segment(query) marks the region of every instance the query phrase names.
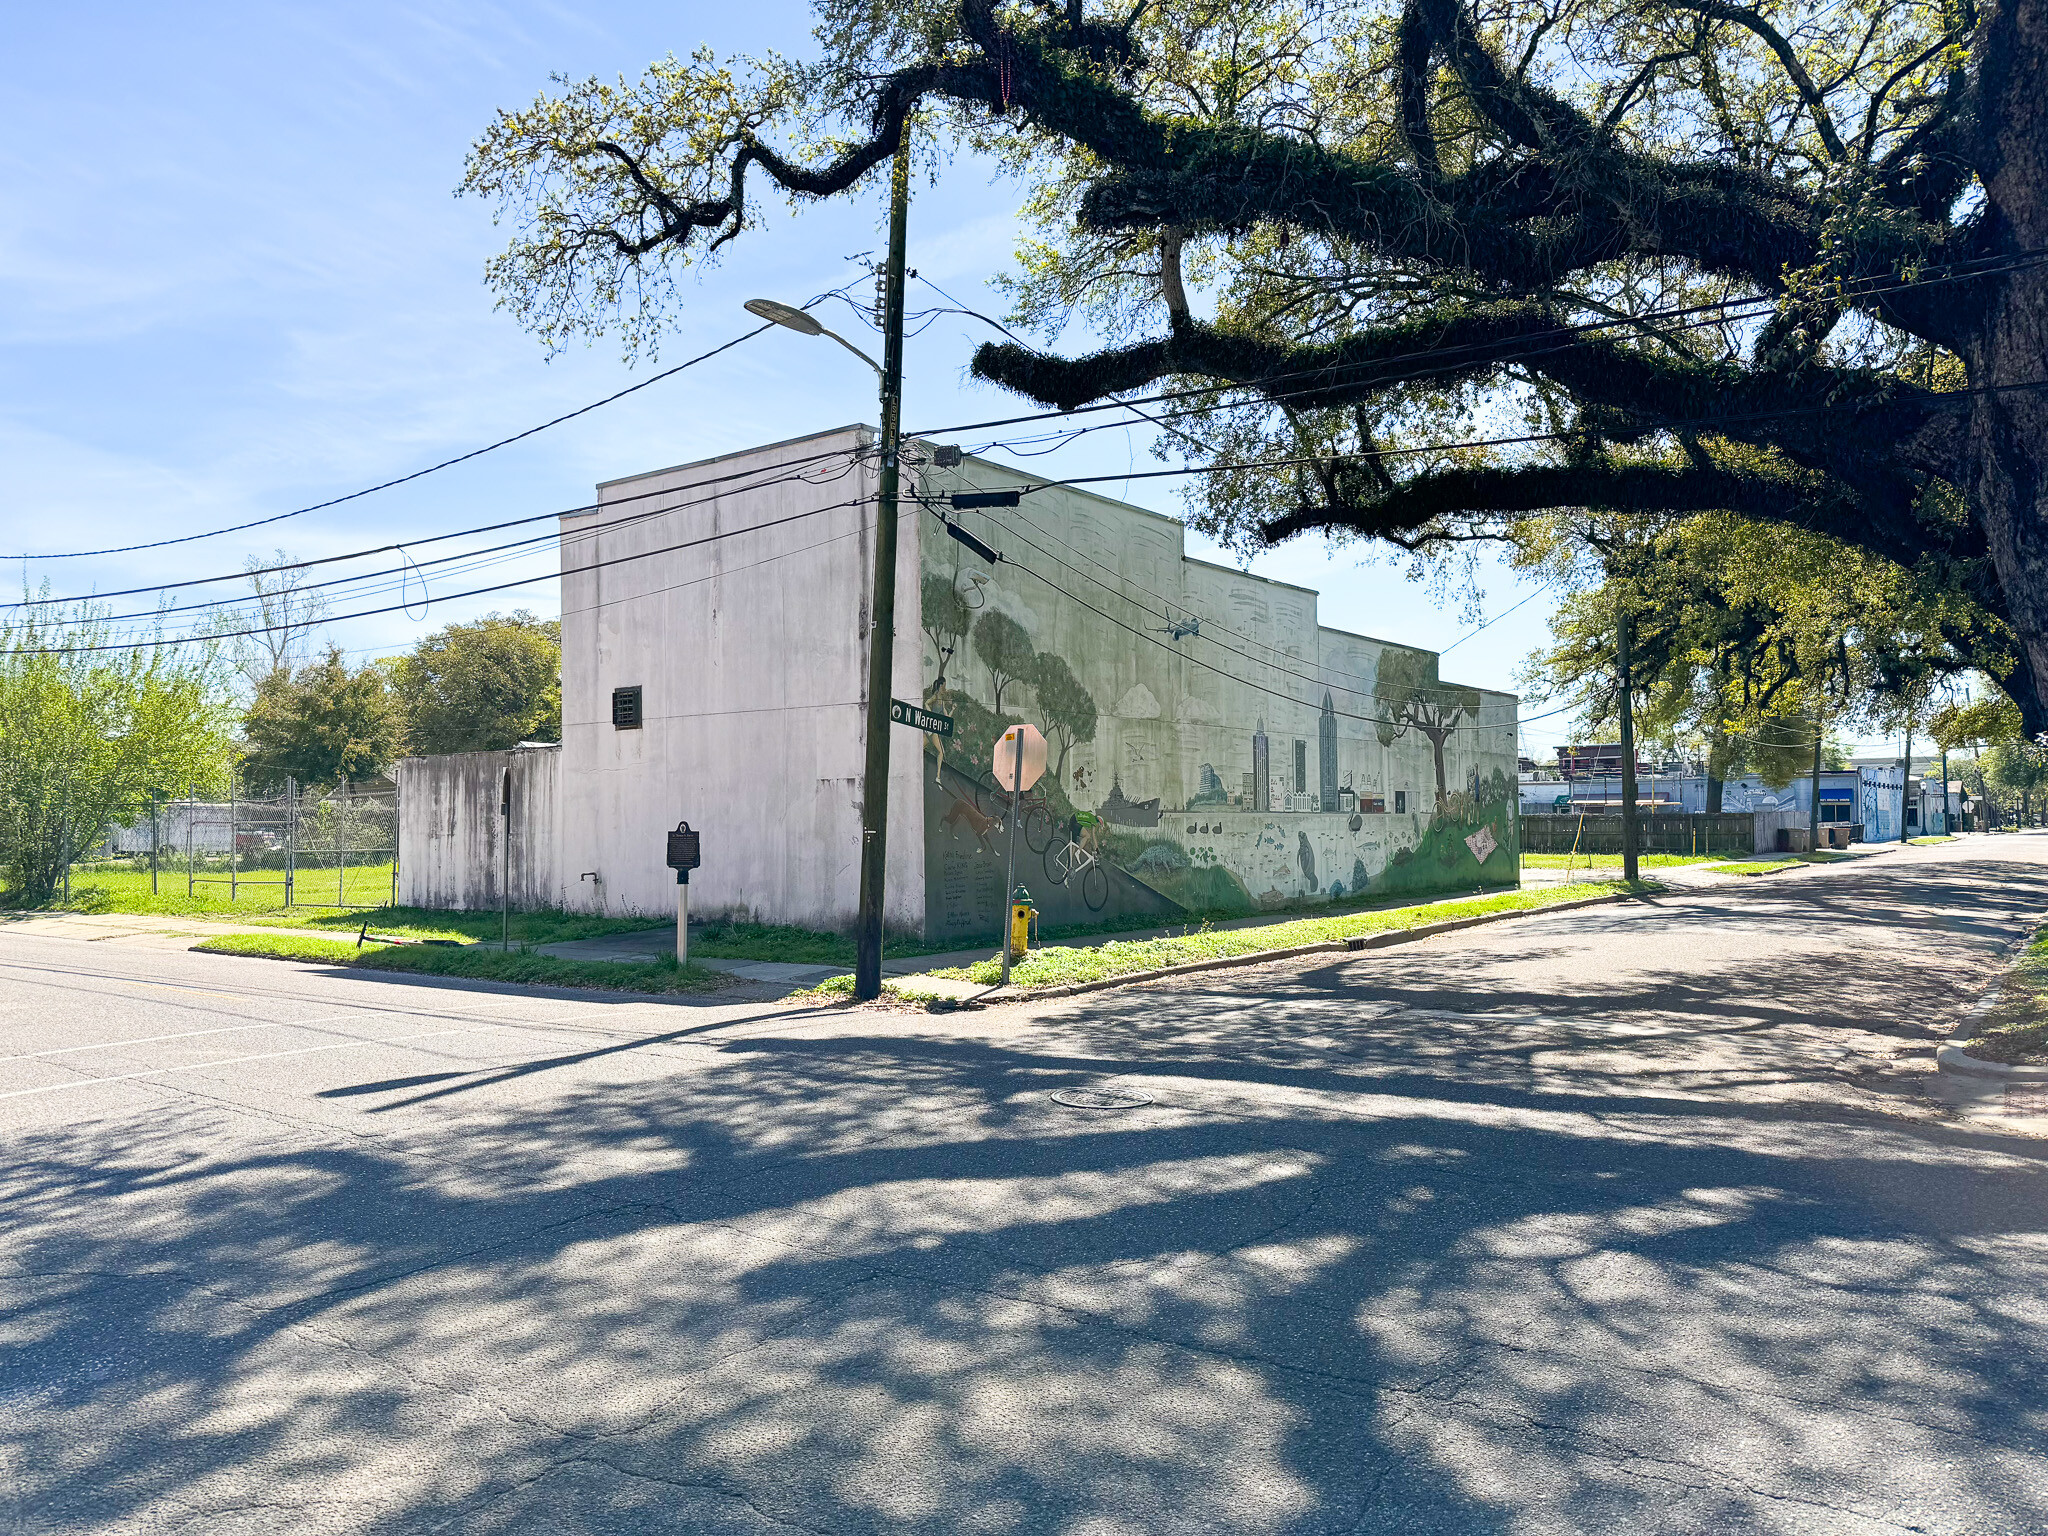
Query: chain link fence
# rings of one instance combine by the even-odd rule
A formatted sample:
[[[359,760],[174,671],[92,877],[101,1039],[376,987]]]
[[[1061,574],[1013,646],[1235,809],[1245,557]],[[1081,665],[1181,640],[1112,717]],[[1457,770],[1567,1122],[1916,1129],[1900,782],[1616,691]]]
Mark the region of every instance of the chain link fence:
[[[155,867],[183,862],[188,896],[224,887],[231,902],[245,891],[278,890],[284,907],[345,908],[395,905],[398,880],[398,791],[395,786],[361,788],[344,781],[329,791],[303,787],[288,779],[281,791],[265,796],[245,796],[236,789],[225,802],[192,798],[160,804],[153,817],[149,841]]]

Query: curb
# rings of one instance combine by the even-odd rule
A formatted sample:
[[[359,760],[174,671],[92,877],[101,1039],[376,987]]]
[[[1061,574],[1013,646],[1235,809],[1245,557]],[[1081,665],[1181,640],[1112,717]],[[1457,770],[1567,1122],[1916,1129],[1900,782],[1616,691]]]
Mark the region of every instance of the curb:
[[[1171,977],[1255,965],[1313,954],[1355,952],[1414,942],[1442,934],[1493,923],[1640,899],[1640,894],[1618,893],[1434,923],[1406,929],[1252,952],[1043,989],[1013,988],[997,1001],[1041,1000],[1067,997]]]
[[[1951,1075],[2027,1083],[2048,1083],[2048,1067],[2011,1065],[1983,1060],[1968,1055],[1961,1045],[1945,1044],[1936,1049],[1937,1070]]]
[[[2012,958],[1951,1032],[1947,1043],[1936,1048],[1936,1071],[1958,1076],[2016,1082],[2048,1082],[2048,1067],[2015,1066],[1971,1057],[1960,1044],[1974,1037],[1981,1017],[1993,1007],[2002,993],[2011,967],[2037,936],[2034,930],[2028,930],[2012,947]]]

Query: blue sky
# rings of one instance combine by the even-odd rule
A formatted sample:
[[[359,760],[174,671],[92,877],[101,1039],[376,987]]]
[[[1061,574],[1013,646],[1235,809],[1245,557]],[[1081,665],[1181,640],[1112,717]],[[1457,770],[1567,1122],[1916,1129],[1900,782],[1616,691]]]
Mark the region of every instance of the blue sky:
[[[856,276],[850,257],[880,245],[874,202],[819,205],[745,236],[724,265],[695,280],[658,364],[629,369],[606,341],[552,358],[494,306],[480,274],[501,239],[486,205],[452,196],[467,146],[496,108],[529,102],[554,74],[632,74],[668,51],[808,50],[808,10],[781,0],[744,6],[358,4],[53,7],[12,12],[0,168],[0,555],[33,554],[154,540],[268,516],[402,474],[572,409],[745,331],[741,300],[758,294],[798,301]],[[279,547],[300,559],[580,504],[598,481],[874,416],[872,375],[828,344],[774,333],[578,421],[415,484],[253,532],[134,555],[24,562],[20,572],[64,595],[215,575]],[[964,160],[915,195],[909,261],[973,308],[1000,314],[1003,300],[985,285],[1011,258],[1017,189]],[[1306,541],[1259,557],[1253,570],[1320,589],[1324,623],[1443,649],[1472,627],[1390,566]],[[1019,413],[1029,406],[964,378],[964,363],[986,328],[947,316],[908,345],[905,421],[912,428]],[[1445,659],[1446,677],[1502,688],[1543,634],[1550,601],[1495,564],[1481,575],[1489,626]],[[389,652],[443,623],[493,608],[555,609],[552,582],[333,627],[336,641],[361,656]],[[1151,467],[1144,435],[1109,431],[1030,464],[1035,472],[1082,476]],[[1172,481],[1134,482],[1129,500],[1177,512]],[[1562,717],[1527,728],[1530,749],[1566,738]],[[551,552],[465,584],[543,572]]]

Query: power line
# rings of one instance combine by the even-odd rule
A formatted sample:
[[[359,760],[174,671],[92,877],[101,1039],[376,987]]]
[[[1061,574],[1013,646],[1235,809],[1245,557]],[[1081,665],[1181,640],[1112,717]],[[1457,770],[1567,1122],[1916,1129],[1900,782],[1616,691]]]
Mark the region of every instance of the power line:
[[[396,551],[402,555],[422,545],[618,507],[627,503],[668,496],[760,475],[775,476],[736,489],[741,495],[792,482],[824,484],[851,471],[859,451],[833,450],[782,463],[686,483],[412,541],[410,545],[386,545],[359,552],[240,572],[240,579],[282,571],[304,569]],[[407,560],[410,573],[468,561],[490,554],[555,541],[563,549],[647,519],[715,501],[729,491],[670,506],[648,509],[589,530],[550,531],[527,538],[444,556],[421,563]],[[167,613],[242,606],[253,600],[246,595],[123,615],[84,614],[45,620],[45,624],[68,626],[158,618]],[[177,592],[189,586],[218,583],[238,577],[219,576],[86,597],[38,599],[0,605],[0,610],[93,603],[105,597]],[[395,573],[377,571],[291,588],[293,595],[388,578]],[[841,456],[849,462],[835,474],[812,477],[806,468],[787,473],[792,464],[809,465]],[[411,577],[403,571],[397,574],[401,588]]]
[[[1389,447],[1368,453],[1324,455],[1298,455],[1290,458],[1247,461],[1199,466],[1185,465],[1178,468],[1146,472],[1127,471],[1123,474],[1074,477],[1047,483],[1076,486],[1113,481],[1127,483],[1133,479],[1146,479],[1217,473],[1233,473],[1259,470],[1292,468],[1329,462],[1333,459],[1346,459],[1383,458],[1491,447],[1520,446],[1541,442],[1560,440],[1575,435],[1569,431],[1555,431],[1490,438],[1477,438],[1451,442]],[[449,538],[461,536],[462,532],[490,531],[524,522],[538,521],[547,516],[568,515],[564,513],[542,514],[535,517],[411,541],[407,544],[388,544],[354,554],[328,557],[320,560],[287,563],[215,577],[201,578],[189,582],[161,584],[157,586],[123,590],[99,596],[136,595],[152,591],[172,591],[188,586],[226,580],[245,579],[250,576],[284,570],[304,568],[354,558],[363,558],[375,553],[402,552],[408,548]],[[1824,413],[1835,408],[1826,406],[1788,407],[1713,418],[1699,418],[1691,420],[1671,419],[1655,424],[1655,430],[1674,431],[1690,428],[1710,429],[1747,422],[1773,419],[1802,414]],[[328,506],[336,505],[419,476],[489,451],[491,447],[500,446],[536,432],[556,423],[551,422],[484,448],[390,482],[294,512],[228,529],[215,530],[215,533],[224,533],[257,526]],[[1130,402],[1116,401],[1102,406],[1082,407],[1070,412],[1053,412],[1010,419],[1019,422],[1083,414],[1097,410],[1120,409],[1128,410],[1167,430],[1184,437],[1209,451],[1213,451],[1210,446],[1172,428],[1165,418],[1152,416]],[[1980,396],[2048,386],[2048,378],[2006,384],[1974,387],[1961,390],[1943,392],[1939,399],[1944,401],[1952,399],[1959,401]],[[595,408],[670,375],[729,348],[759,332],[749,333],[661,375],[657,375],[613,396],[556,419],[557,423]],[[18,558],[72,558],[80,555],[128,552],[133,550],[160,547],[187,542],[214,535],[206,534],[161,541],[155,544],[130,546],[117,550],[88,551],[74,552],[68,555],[26,556]],[[1146,403],[1154,403],[1159,400],[1199,394],[1215,394],[1217,386],[1208,386],[1200,389],[1175,392],[1169,395],[1148,397]],[[1630,323],[1646,317],[1633,317],[1629,322],[1615,321],[1595,322],[1579,328],[1560,328],[1560,332],[1576,329],[1596,329],[1622,323]],[[1064,436],[1061,446],[1088,432],[1106,429],[1102,426],[1080,428]],[[1919,280],[1914,284],[1900,284],[1893,287],[1923,286],[1942,281],[1959,281],[1963,278],[1945,278],[1941,279]],[[16,608],[32,604],[11,603],[0,604],[0,608]],[[1208,414],[1204,409],[1172,414],[1193,415]],[[82,597],[50,601],[71,602],[89,600]],[[906,435],[928,437],[936,434],[931,432]],[[570,512],[590,510],[586,507],[566,509]],[[939,432],[965,430],[960,428],[938,429]],[[1743,301],[1721,301],[1721,304],[1758,301],[1747,300]],[[1002,425],[1002,421],[972,425]],[[748,472],[741,472],[731,478],[743,478]],[[1006,446],[994,442],[989,447]],[[1988,275],[1980,272],[1966,276]],[[1720,307],[1714,306],[1695,306],[1695,308]],[[1668,313],[1681,314],[1687,311],[1675,311]]]
[[[1263,666],[1327,688],[1332,688],[1353,695],[1377,700],[1380,696],[1375,687],[1361,688],[1352,687],[1340,682],[1331,682],[1332,678],[1349,677],[1361,682],[1365,681],[1363,675],[1330,668],[1315,674],[1300,671],[1281,662],[1264,661],[1234,647],[1225,644],[1211,635],[1204,635],[1198,628],[1192,635],[1184,638],[1205,639],[1226,652],[1245,660],[1254,666]],[[1025,546],[1034,550],[1063,568],[1107,591],[1136,607],[1149,618],[1163,618],[1171,622],[1171,613],[1157,613],[1125,594],[1117,592],[1106,582],[1085,572],[1021,535],[1016,535]],[[1466,690],[1453,687],[1436,687],[1416,690],[1453,698],[1461,692],[1477,692],[1482,690]],[[1287,655],[1277,648],[1257,641],[1236,631],[1226,630],[1276,655]],[[1062,544],[1066,542],[1020,516],[1018,520],[1049,538]],[[1119,573],[1111,572],[1119,575],[1119,579],[1143,592],[1166,601],[1161,595],[1123,577]],[[1405,646],[1397,646],[1393,648],[1414,651],[1422,648]],[[1080,551],[1076,550],[1076,554],[1099,565]],[[1169,648],[1179,654],[1177,645]],[[1390,642],[1376,642],[1385,645]],[[1363,639],[1371,637],[1357,637]]]
[[[339,505],[402,485],[512,444],[604,406],[730,350],[767,329],[766,324],[604,398],[494,442],[363,489],[283,513],[194,534],[128,545],[87,550],[6,556],[25,561],[84,558],[170,547],[261,527]],[[1523,339],[1524,344],[1556,337],[1564,343],[1593,332],[1758,305],[1775,305],[1778,300],[1767,295],[1707,302],[1681,309],[1560,326]],[[2031,264],[2048,255],[2048,251],[2029,251],[2004,256],[1979,258],[1952,266],[1975,268],[1944,276],[1896,281],[1876,278],[1861,280],[1865,294],[1903,291],[1992,276]],[[1060,419],[1101,410],[1124,409],[1171,431],[1163,419],[1152,417],[1130,402],[1116,401],[1101,405],[1033,414],[938,429],[906,435],[925,436],[1041,420]],[[1405,379],[1464,367],[1472,358],[1481,357],[1505,364],[1541,354],[1536,350],[1496,356],[1477,343],[1460,348],[1443,349],[1434,365],[1420,374],[1409,368],[1399,376]],[[1223,389],[1260,387],[1327,371],[1320,369],[1302,369],[1258,379],[1208,385],[1147,397],[1147,403],[1214,394]],[[1564,434],[1538,434],[1490,443],[1440,446],[1499,446],[1554,438]],[[1235,468],[1283,468],[1310,461],[1297,459],[1230,467]],[[1387,454],[1436,451],[1430,447],[1388,450]],[[813,303],[843,292],[843,288],[819,295]],[[962,311],[982,319],[988,318],[962,306]],[[1790,412],[1756,413],[1769,417]],[[951,299],[935,283],[934,290]],[[1724,422],[1743,418],[1720,418]],[[1206,414],[1195,410],[1184,414]]]
[[[1550,586],[1546,583],[1530,593],[1509,608],[1480,624],[1457,639],[1437,654],[1441,657],[1492,625],[1500,621],[1548,590]]]
[[[1570,430],[1379,449],[1368,452],[1309,455],[1198,466],[1190,465],[1154,471],[1115,473],[1069,477],[1026,488],[1026,493],[1063,486],[1081,486],[1107,482],[1289,468],[1323,464],[1338,460],[1367,460],[1486,447],[1509,446],[1566,439],[1578,435]],[[1827,406],[1788,407],[1713,418],[1669,419],[1651,424],[1651,430],[1676,431],[1696,428],[1709,430],[1725,425],[1807,414],[1822,414],[1836,408]],[[1943,403],[2012,392],[2048,388],[2048,376],[2029,380],[1943,392],[1936,398]]]
[[[507,437],[440,462],[342,496],[248,522],[203,532],[126,546],[45,554],[22,554],[6,556],[7,560],[57,560],[109,555],[174,546],[261,527],[347,503],[404,484],[502,448],[614,402],[723,353],[771,328],[765,323],[710,350],[604,398]]]
[[[197,585],[283,570],[304,568],[355,558],[364,558],[369,554],[406,550],[424,544],[477,532],[489,531],[594,510],[618,503],[606,502],[577,507],[430,537],[404,544],[379,546],[367,551],[301,562],[293,562],[225,576],[205,578],[185,583],[168,583],[153,587],[126,589],[112,595],[136,595],[153,591],[174,592],[185,586]],[[1309,457],[1297,457],[1289,459],[1250,461],[1219,465],[1193,466],[1158,471],[1073,477],[1022,488],[1026,494],[1063,486],[1080,486],[1107,481],[1128,481],[1135,478],[1154,478],[1237,472],[1250,470],[1292,467],[1326,460]],[[1341,458],[1384,457],[1399,453],[1445,451],[1455,448],[1505,445],[1556,439],[1569,433],[1539,433],[1499,439],[1473,439],[1462,443],[1423,445],[1402,449],[1383,450],[1374,455],[1336,455]],[[2048,378],[1948,392],[1941,397],[1945,400],[2048,387]],[[0,609],[92,601],[92,597],[63,599],[38,599],[0,605]],[[1751,413],[1751,419],[1798,413],[1804,409],[1826,410],[1825,406],[1812,408],[1788,408],[1784,411]],[[1714,421],[1701,420],[1693,423],[1672,422],[1664,424],[1667,430],[1689,425],[1714,426]],[[685,487],[672,487],[638,494],[642,498],[670,494]],[[741,471],[719,479],[740,479],[762,471]],[[53,621],[60,623],[80,623],[101,621],[88,617]],[[224,600],[192,607],[214,607],[227,605]],[[761,489],[778,482],[768,481],[750,489]],[[828,453],[812,456],[816,460],[837,455]],[[1746,418],[1719,418],[1722,423]],[[658,515],[662,509],[652,509],[648,515]],[[251,630],[232,633],[256,633],[260,631]],[[379,613],[397,610],[379,609]],[[167,543],[186,542],[173,539]],[[138,615],[134,617],[151,617],[155,615]],[[475,594],[453,594],[457,597]]]
[[[1138,603],[1126,596],[1123,600],[1131,602],[1150,617],[1166,619],[1169,623],[1173,620],[1171,610],[1175,605],[1171,598],[1132,579],[1116,568],[1109,566],[1080,549],[1054,531],[1032,521],[1019,510],[1016,515],[1017,519],[1027,527],[1058,544],[1079,558],[1116,578],[1119,583],[1132,588],[1151,597],[1165,605],[1168,611],[1161,613],[1154,613],[1142,603]],[[1231,634],[1248,644],[1275,657],[1287,657],[1292,654],[1280,647],[1273,645],[1243,631],[1232,629],[1227,625],[1221,625],[1225,633]],[[1324,676],[1346,677],[1359,681],[1366,681],[1364,674],[1350,672],[1340,668],[1325,667]],[[1386,646],[1408,650],[1425,650],[1426,648],[1402,645],[1397,642],[1382,641],[1376,637],[1359,635],[1352,638],[1368,640]],[[1108,590],[1115,590],[1098,578],[1087,576],[1085,572],[1076,572]],[[1251,661],[1256,665],[1269,665],[1280,666],[1280,663],[1260,661],[1246,654],[1244,659]],[[1460,690],[1455,688],[1435,690],[1449,695]],[[1372,690],[1346,689],[1347,692],[1368,693]],[[1205,636],[1198,630],[1194,637],[1213,639],[1213,636]],[[1338,630],[1331,633],[1350,634],[1350,632]],[[985,514],[989,519],[993,524],[993,514]],[[1063,565],[1067,565],[1067,569],[1075,569],[1063,561],[1059,561]],[[1298,676],[1308,677],[1308,674],[1297,673]],[[1048,556],[1058,561],[1058,556]],[[1431,653],[1440,656],[1445,653]],[[1323,627],[1319,623],[1318,630]],[[1526,597],[1523,602],[1530,600]],[[1041,553],[1050,553],[1042,550]],[[1519,602],[1516,607],[1522,606]],[[1312,680],[1324,680],[1320,678]]]
[[[735,529],[731,529],[653,549],[597,561],[577,567],[567,573],[555,572],[450,594],[443,601],[479,596],[556,579],[563,574],[580,574],[718,542],[730,538],[773,528],[849,507],[864,505],[870,499],[863,496]],[[0,650],[0,655],[70,655],[112,651],[157,650],[172,646],[198,644],[271,632],[279,625],[261,625],[245,629],[204,635],[162,636],[141,640],[55,647],[22,647]],[[400,604],[336,615],[321,622],[341,622],[402,611],[410,605]]]
[[[1322,707],[1238,676],[1188,654],[1149,632],[1135,628],[1063,587],[1027,562],[1016,561],[1017,568],[1033,576],[1053,591],[1131,634],[1139,636],[1179,657],[1183,662],[1202,668],[1241,686],[1311,713],[1319,713]],[[1394,724],[1378,716],[1369,716],[1336,709],[1333,703],[1330,710],[1338,717],[1380,727]],[[1513,729],[1514,722],[1447,727],[1459,731],[1504,731]]]

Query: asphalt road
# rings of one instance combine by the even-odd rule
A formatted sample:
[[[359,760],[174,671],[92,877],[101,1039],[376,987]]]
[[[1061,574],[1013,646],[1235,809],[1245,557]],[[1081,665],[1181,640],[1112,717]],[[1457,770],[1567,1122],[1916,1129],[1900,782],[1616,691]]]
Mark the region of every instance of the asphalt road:
[[[1958,1122],[1924,1093],[1935,1042],[2048,904],[2048,838],[2004,838],[1470,931],[1418,945],[952,1017],[520,995],[0,931],[0,1531],[54,1532],[1258,1532],[2048,1531],[2048,1142]]]

